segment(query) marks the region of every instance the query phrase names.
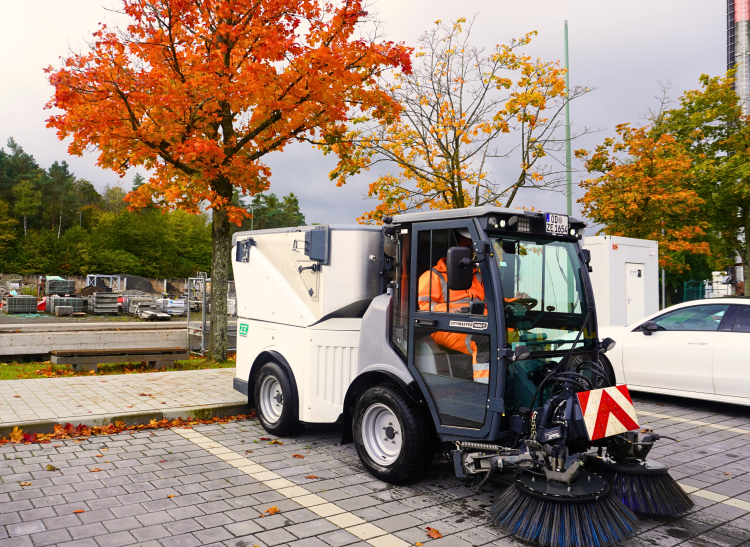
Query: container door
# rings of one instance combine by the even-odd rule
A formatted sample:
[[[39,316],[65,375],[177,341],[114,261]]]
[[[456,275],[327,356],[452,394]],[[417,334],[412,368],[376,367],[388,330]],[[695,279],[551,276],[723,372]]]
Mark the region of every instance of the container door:
[[[480,436],[486,433],[491,413],[487,412],[489,393],[493,393],[496,380],[496,351],[497,345],[494,312],[485,302],[492,302],[491,283],[487,263],[479,263],[475,269],[472,287],[467,291],[449,291],[447,284],[446,260],[448,248],[458,246],[471,246],[478,236],[472,223],[469,219],[464,223],[432,223],[415,226],[412,241],[411,269],[414,274],[411,280],[409,366],[428,400],[440,433],[457,433],[470,436]]]
[[[645,287],[644,276],[645,268],[644,264],[634,263],[626,263],[626,320],[628,325],[635,324],[646,316],[645,307]]]

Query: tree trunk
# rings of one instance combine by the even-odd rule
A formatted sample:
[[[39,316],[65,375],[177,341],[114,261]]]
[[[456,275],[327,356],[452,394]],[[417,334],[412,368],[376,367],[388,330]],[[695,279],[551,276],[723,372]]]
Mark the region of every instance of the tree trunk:
[[[60,239],[61,232],[62,214],[60,214],[58,229],[58,233],[57,238]]]
[[[24,216],[24,237],[26,237],[27,233],[27,216]]]
[[[227,298],[231,244],[230,225],[226,211],[222,208],[212,209],[212,257],[211,280],[211,316],[209,336],[209,359],[219,362],[227,360]],[[231,196],[231,185],[228,185],[230,194]]]

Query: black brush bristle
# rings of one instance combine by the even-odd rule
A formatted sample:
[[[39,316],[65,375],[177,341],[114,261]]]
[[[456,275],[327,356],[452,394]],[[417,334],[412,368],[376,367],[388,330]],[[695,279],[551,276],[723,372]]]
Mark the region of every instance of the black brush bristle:
[[[527,494],[515,484],[505,490],[491,510],[494,522],[499,526],[519,538],[539,544],[545,547],[603,547],[632,537],[637,529],[636,517],[611,492],[595,500],[581,503],[572,503],[561,500],[543,499]]]
[[[692,500],[668,473],[657,475],[647,475],[631,474],[601,469],[596,472],[609,483],[615,496],[627,507],[637,513],[658,516],[679,516],[689,511],[695,505]]]

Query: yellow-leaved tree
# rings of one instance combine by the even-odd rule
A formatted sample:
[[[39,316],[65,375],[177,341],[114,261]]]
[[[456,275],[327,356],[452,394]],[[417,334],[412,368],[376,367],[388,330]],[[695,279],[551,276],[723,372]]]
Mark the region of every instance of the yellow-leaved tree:
[[[413,71],[397,75],[387,86],[389,93],[402,107],[400,119],[371,120],[361,117],[347,137],[323,148],[338,153],[341,160],[331,175],[340,187],[351,176],[383,161],[396,165],[397,171],[380,177],[369,186],[368,197],[379,199],[380,205],[360,218],[363,223],[379,222],[385,216],[421,209],[446,209],[485,205],[511,206],[520,189],[560,190],[565,179],[565,164],[554,156],[565,148],[562,114],[566,103],[587,93],[588,89],[576,86],[566,95],[565,71],[558,63],[533,59],[518,50],[529,44],[536,32],[531,32],[489,52],[470,44],[471,24],[462,18],[450,23],[436,22],[434,28],[421,37]],[[499,180],[491,175],[491,165],[499,157],[518,162],[518,173],[509,180]]]

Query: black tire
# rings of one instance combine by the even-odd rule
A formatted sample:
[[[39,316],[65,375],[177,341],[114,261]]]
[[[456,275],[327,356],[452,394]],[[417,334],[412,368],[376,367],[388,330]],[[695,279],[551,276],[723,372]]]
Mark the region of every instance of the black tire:
[[[291,435],[299,430],[300,426],[297,413],[297,397],[286,370],[276,362],[270,361],[262,365],[256,376],[254,383],[254,400],[260,423],[268,433],[279,436]]]
[[[372,475],[381,480],[389,483],[400,484],[417,479],[428,469],[433,459],[435,447],[435,435],[433,421],[427,409],[418,405],[397,386],[392,384],[381,384],[368,389],[357,399],[352,427],[353,438],[358,455],[363,464]],[[384,462],[377,459],[378,447],[373,447],[373,443],[379,443],[381,438],[374,439],[375,435],[367,433],[367,424],[379,423],[376,415],[377,411],[384,417],[383,427],[370,428],[370,431],[384,429],[382,440],[386,443],[395,443],[397,435],[401,435],[400,448],[394,447],[397,455],[389,454],[381,456],[395,459]],[[398,423],[390,425],[392,421],[385,409],[391,412],[390,416],[395,416]]]

